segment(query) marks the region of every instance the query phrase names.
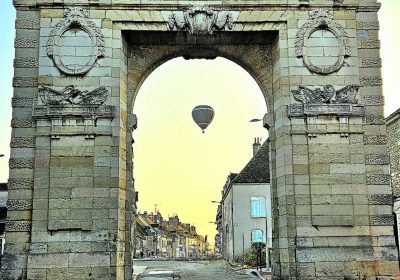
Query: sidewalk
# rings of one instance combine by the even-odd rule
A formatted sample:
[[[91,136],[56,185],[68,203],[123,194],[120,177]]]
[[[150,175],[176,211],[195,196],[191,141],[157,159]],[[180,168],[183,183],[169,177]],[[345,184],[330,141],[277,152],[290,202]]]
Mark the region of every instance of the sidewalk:
[[[133,280],[136,280],[138,276],[139,275],[144,272],[146,271],[147,267],[148,266],[137,266],[133,265],[132,270],[133,268]]]
[[[272,279],[271,272],[266,271],[264,267],[261,271],[257,271],[257,269],[252,267],[242,267],[238,264],[237,263],[229,262],[229,264],[234,271],[241,274],[246,274],[251,275],[249,274],[255,275],[259,277],[259,279],[266,280],[270,280]]]
[[[259,278],[265,280],[270,280],[272,279],[271,272],[263,271],[259,272],[261,271],[253,270],[252,273],[256,273]]]

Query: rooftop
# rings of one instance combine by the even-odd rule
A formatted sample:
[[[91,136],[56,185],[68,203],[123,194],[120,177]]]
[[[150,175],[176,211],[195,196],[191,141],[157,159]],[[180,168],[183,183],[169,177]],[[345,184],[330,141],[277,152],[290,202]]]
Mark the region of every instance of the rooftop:
[[[388,125],[400,118],[400,108],[398,109],[387,117],[386,120],[386,124]]]
[[[248,163],[242,170],[232,181],[232,183],[270,183],[269,155],[269,142],[267,139],[262,145],[257,153]]]

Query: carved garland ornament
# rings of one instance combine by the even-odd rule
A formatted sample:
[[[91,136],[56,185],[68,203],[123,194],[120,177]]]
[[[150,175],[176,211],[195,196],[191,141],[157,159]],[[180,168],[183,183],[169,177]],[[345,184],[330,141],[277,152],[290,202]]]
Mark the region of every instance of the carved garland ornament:
[[[103,35],[100,29],[93,22],[88,19],[89,15],[89,11],[79,7],[66,8],[64,15],[65,18],[58,23],[50,33],[50,37],[47,43],[47,55],[52,58],[57,68],[62,72],[69,75],[83,75],[93,68],[98,58],[105,57],[105,44]],[[89,56],[90,58],[88,62],[82,64],[64,64],[61,57],[63,55],[61,49],[62,45],[62,37],[67,31],[78,28],[87,34],[91,41],[91,48]],[[76,46],[77,49],[80,46]]]
[[[337,91],[332,85],[327,85],[322,88],[324,89],[317,88],[313,90],[304,86],[299,86],[298,89],[292,91],[295,100],[303,103],[304,104],[319,104],[328,103],[355,104],[359,103],[356,97],[359,87],[361,86],[355,85],[349,85]]]
[[[96,105],[100,106],[105,102],[108,96],[108,90],[104,87],[100,87],[93,90],[89,92],[88,90],[82,91],[77,89],[72,85],[66,86],[62,91],[58,91],[46,86],[39,86],[39,96],[42,102],[46,105]]]
[[[296,34],[295,49],[297,57],[302,57],[305,65],[312,72],[325,75],[338,71],[345,63],[345,58],[351,55],[350,43],[348,35],[342,26],[333,20],[333,15],[331,11],[321,9],[319,10],[310,11],[310,20],[305,23]],[[314,65],[310,59],[309,54],[307,51],[307,42],[310,38],[312,34],[319,30],[325,30],[333,33],[339,44],[339,54],[338,59],[334,65],[330,66],[322,66]]]
[[[223,30],[227,27],[230,31],[233,27],[233,17],[231,13],[227,12],[220,12],[212,10],[209,6],[195,6],[190,9],[182,13],[171,13],[168,23],[168,30],[174,30],[175,28],[179,30],[188,30],[190,34],[195,35],[208,34],[212,34],[216,30]]]

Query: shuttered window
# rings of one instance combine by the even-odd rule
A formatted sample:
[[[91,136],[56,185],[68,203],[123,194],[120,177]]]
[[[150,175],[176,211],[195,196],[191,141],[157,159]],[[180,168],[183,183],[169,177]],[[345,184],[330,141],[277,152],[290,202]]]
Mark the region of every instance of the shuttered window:
[[[263,231],[258,229],[257,229],[252,231],[252,241],[253,243],[258,242],[263,242]]]
[[[251,197],[251,217],[255,218],[258,217],[266,217],[266,201],[265,197]]]

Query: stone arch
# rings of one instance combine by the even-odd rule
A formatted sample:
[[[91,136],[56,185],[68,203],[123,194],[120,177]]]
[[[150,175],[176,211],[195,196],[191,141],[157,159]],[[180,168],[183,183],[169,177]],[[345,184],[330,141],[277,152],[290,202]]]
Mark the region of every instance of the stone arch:
[[[153,52],[153,56],[149,56],[146,52],[152,52],[152,49],[143,49],[132,46],[128,60],[128,78],[131,82],[134,76],[133,84],[128,82],[128,87],[130,98],[128,111],[132,110],[134,101],[141,86],[148,76],[157,68],[164,63],[172,59],[179,57],[183,57],[186,59],[213,59],[217,57],[223,57],[233,62],[242,68],[251,75],[258,85],[264,97],[267,107],[268,112],[273,112],[272,77],[272,69],[273,65],[272,56],[273,43],[264,43],[264,45],[253,45],[246,49],[255,53],[260,57],[244,56],[243,52],[246,46],[242,46],[242,53],[236,53],[237,49],[226,46],[198,46],[194,45],[184,46],[177,46],[171,49],[170,46],[167,52],[160,51],[156,53]]]
[[[263,125],[269,129],[271,159],[275,159],[275,143],[273,123],[274,109],[273,81],[280,80],[280,73],[274,73],[273,68],[278,62],[278,57],[273,56],[274,51],[278,46],[278,33],[275,31],[263,31],[257,33],[255,37],[259,40],[251,44],[230,43],[222,44],[213,44],[212,40],[206,47],[204,43],[211,38],[203,38],[203,44],[190,43],[191,39],[186,39],[189,43],[178,45],[169,45],[168,42],[163,44],[152,44],[147,41],[132,42],[128,39],[133,34],[125,33],[125,38],[127,46],[127,73],[128,80],[127,83],[127,112],[132,112],[136,96],[147,77],[162,64],[172,59],[179,57],[183,57],[186,59],[213,59],[217,57],[222,57],[231,61],[248,72],[258,85],[262,93],[266,104],[268,115],[268,123]],[[127,162],[132,162],[133,154],[131,143],[133,142],[132,133],[136,127],[128,124],[127,129],[126,140]],[[276,183],[271,180],[271,198],[272,212],[274,217],[278,217],[278,210],[277,187]],[[273,244],[275,251],[272,261],[276,266],[280,266],[278,243]],[[279,221],[276,219],[273,224],[274,230],[273,238],[278,240],[279,232]],[[231,37],[239,36],[237,40],[239,43],[244,33],[238,32]],[[128,164],[127,169],[127,173],[133,172],[132,164]],[[271,160],[272,170],[275,170],[276,160]],[[176,40],[176,34],[170,32],[171,40]],[[141,33],[138,37],[147,37]],[[136,116],[132,116],[136,125]]]

